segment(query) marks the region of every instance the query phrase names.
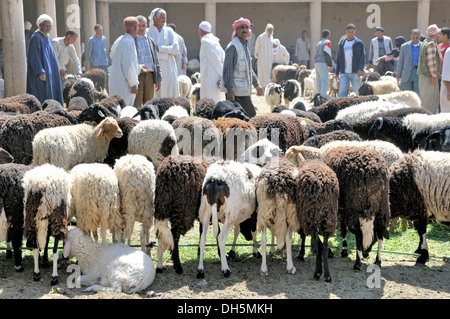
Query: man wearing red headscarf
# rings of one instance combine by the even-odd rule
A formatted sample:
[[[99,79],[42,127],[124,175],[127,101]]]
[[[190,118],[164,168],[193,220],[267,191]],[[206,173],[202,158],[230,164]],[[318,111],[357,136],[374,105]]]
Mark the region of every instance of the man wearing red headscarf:
[[[257,77],[252,68],[250,54],[247,45],[247,39],[251,37],[251,24],[249,20],[241,17],[233,23],[233,33],[231,42],[228,45],[225,52],[225,57],[223,71],[223,79],[226,92],[226,99],[238,102],[244,109],[250,118],[256,116],[256,111],[251,99],[252,89],[252,83],[256,90],[258,96],[262,96],[264,92],[258,81]]]

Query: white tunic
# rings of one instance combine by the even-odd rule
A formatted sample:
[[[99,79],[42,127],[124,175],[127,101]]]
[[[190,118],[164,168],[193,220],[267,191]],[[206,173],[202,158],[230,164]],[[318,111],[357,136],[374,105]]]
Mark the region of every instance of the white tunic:
[[[441,114],[442,113],[450,113],[450,102],[447,98],[447,89],[446,85],[442,82],[441,84],[440,101]],[[443,81],[450,82],[450,51],[448,48],[444,56],[444,61],[442,71],[442,80]]]
[[[216,103],[221,100],[221,92],[216,83],[222,78],[223,64],[225,56],[225,53],[219,42],[220,40],[212,34],[209,33],[201,38],[200,55],[200,77],[201,81],[200,94],[201,98],[209,98],[215,101]]]
[[[52,40],[55,53],[57,58],[59,70],[67,70],[66,66],[71,60],[73,64],[76,74],[82,74],[80,62],[76,52],[76,50],[73,44],[65,45],[64,42],[64,37],[59,37]]]
[[[287,50],[284,46],[280,44],[279,49],[273,58],[273,63],[288,65],[289,64],[290,56],[289,52]]]
[[[161,69],[162,77],[161,85],[159,91],[155,92],[154,97],[157,98],[168,97],[175,98],[179,96],[178,75],[178,70],[175,57],[179,52],[178,43],[176,40],[176,36],[173,30],[167,26],[163,26],[160,31],[153,25],[153,21],[151,21],[151,25],[147,30],[147,35],[152,38],[158,48],[159,48],[158,57]]]
[[[133,105],[136,95],[131,93],[131,87],[139,85],[138,76],[140,71],[138,63],[135,42],[133,37],[130,34],[126,33],[121,36],[115,41],[111,50],[110,55],[112,62],[109,79],[109,95],[119,95],[124,99],[127,106]]]
[[[268,36],[266,32],[264,32],[256,38],[254,53],[255,57],[257,60],[257,73],[259,82],[262,87],[266,87],[271,81],[271,73],[273,61],[273,45],[272,41],[274,36]],[[267,26],[266,29],[267,32]]]

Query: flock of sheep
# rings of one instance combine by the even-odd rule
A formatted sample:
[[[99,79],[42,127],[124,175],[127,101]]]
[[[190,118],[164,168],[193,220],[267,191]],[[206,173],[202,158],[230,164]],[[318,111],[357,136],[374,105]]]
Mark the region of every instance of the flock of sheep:
[[[178,245],[180,238],[200,222],[198,279],[206,276],[203,261],[207,230],[211,224],[217,242],[223,275],[231,275],[224,246],[228,233],[234,228],[234,244],[240,232],[249,241],[253,241],[253,254],[259,255],[256,234],[261,232],[262,274],[268,275],[266,260],[266,231],[270,229],[279,249],[286,249],[287,273],[296,273],[292,258],[292,234],[297,231],[302,238],[299,260],[305,256],[305,236],[311,236],[311,249],[316,257],[315,280],[323,274],[325,281],[330,282],[328,239],[340,224],[343,241],[342,256],[347,256],[346,230],[355,234],[357,255],[353,268],[360,271],[362,256],[367,257],[373,245],[379,243],[375,263],[380,264],[383,240],[389,237],[388,226],[398,218],[414,222],[419,238],[417,263],[425,264],[429,257],[426,239],[426,225],[433,221],[450,226],[450,114],[432,115],[423,107],[416,93],[391,89],[393,81],[368,73],[359,95],[325,100],[312,94],[314,107],[303,99],[313,73],[290,65],[274,69],[274,82],[266,88],[265,99],[271,108],[271,113],[249,118],[240,105],[230,101],[215,102],[199,96],[200,78],[193,76],[191,82],[180,86],[180,98],[154,98],[137,110],[124,104],[120,96],[108,96],[104,88],[105,75],[97,69],[80,79],[64,78],[64,106],[51,99],[42,104],[33,96],[25,94],[0,100],[0,240],[8,243],[7,258],[14,258],[14,269],[23,272],[21,246],[24,238],[34,257],[34,280],[40,280],[39,251],[45,250],[41,263],[48,263],[48,239],[54,236],[52,284],[58,283],[58,243],[64,242],[63,256],[76,258],[82,273],[81,282],[89,291],[110,290],[132,292],[146,289],[163,269],[163,252],[171,250],[174,269],[178,274],[183,272]],[[135,221],[141,224],[140,251],[129,246]],[[150,256],[152,227],[158,243],[156,268]],[[77,223],[75,228],[69,230],[70,221]],[[234,245],[227,257],[234,257]],[[109,232],[114,243],[107,244]]]

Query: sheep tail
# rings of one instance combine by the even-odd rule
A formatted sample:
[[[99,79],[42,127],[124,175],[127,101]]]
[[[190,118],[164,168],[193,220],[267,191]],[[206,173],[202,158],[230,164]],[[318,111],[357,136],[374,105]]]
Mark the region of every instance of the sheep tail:
[[[212,207],[211,205],[212,215],[212,221],[214,237],[217,238],[219,233],[218,216],[217,208],[217,204],[215,203],[213,203]]]
[[[0,199],[0,241],[6,241],[7,237],[8,222],[6,216],[5,210],[4,210],[2,201]]]
[[[317,255],[318,251],[319,251],[318,230],[316,229],[314,229],[311,234],[311,252],[315,255]]]
[[[374,218],[375,217],[371,216],[367,218],[364,218],[360,217],[360,225],[363,236],[363,250],[367,250],[369,248],[373,241],[374,233]]]
[[[168,223],[168,219],[163,219],[165,220],[156,220],[155,223],[155,232],[157,236],[158,240],[158,247],[163,251],[169,250],[173,249],[174,245],[174,241],[172,233]]]

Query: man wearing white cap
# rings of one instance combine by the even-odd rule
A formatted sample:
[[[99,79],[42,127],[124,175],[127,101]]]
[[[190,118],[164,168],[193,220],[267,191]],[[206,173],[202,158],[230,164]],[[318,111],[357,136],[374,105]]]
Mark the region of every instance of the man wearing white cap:
[[[27,84],[27,93],[33,95],[42,103],[48,99],[53,99],[58,101],[64,106],[62,91],[62,87],[58,64],[51,38],[49,34],[53,24],[53,19],[49,16],[43,13],[37,20],[38,29],[31,37],[28,51]]]
[[[221,100],[221,93],[219,88],[219,84],[222,78],[223,64],[225,56],[225,53],[220,44],[218,38],[211,33],[212,28],[210,22],[204,21],[200,23],[198,31],[201,42],[199,58],[200,56],[200,77],[201,81],[200,94],[201,98],[209,98],[217,102]]]
[[[436,42],[440,30],[435,24],[429,26],[426,31],[427,35],[420,48],[417,73],[419,76],[419,93],[423,107],[429,110],[434,114],[437,113],[439,105],[439,94],[438,79],[441,75],[441,57]]]

